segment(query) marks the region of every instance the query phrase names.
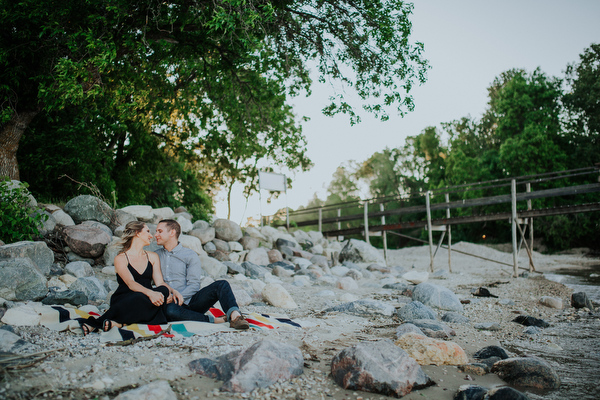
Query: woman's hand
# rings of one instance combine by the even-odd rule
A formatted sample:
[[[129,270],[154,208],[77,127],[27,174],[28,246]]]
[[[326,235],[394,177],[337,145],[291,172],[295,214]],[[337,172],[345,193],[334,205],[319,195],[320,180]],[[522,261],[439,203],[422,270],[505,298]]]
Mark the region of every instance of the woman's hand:
[[[161,306],[164,302],[164,297],[162,293],[154,291],[150,291],[147,295],[149,298],[152,304],[156,306]]]

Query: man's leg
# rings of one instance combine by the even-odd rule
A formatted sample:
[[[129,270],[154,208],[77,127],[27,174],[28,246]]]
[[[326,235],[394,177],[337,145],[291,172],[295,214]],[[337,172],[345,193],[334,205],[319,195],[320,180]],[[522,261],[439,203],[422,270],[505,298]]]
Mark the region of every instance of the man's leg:
[[[221,306],[227,315],[227,319],[229,322],[231,313],[235,311],[240,311],[229,283],[224,280],[219,280],[203,288],[191,298],[188,304],[190,309],[196,312],[204,314],[207,311],[218,301],[220,302]]]
[[[210,322],[214,322],[214,317],[205,315],[204,313],[197,312],[190,309],[185,305],[180,306],[174,303],[170,303],[165,306],[165,314],[168,321],[189,321]]]

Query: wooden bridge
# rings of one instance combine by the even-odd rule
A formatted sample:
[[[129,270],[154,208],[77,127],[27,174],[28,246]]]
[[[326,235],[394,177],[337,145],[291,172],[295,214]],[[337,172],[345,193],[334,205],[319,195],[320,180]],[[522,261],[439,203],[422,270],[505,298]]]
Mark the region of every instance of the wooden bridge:
[[[448,263],[451,272],[451,225],[503,220],[511,222],[513,255],[513,275],[518,276],[518,253],[524,244],[529,257],[529,272],[535,271],[532,255],[533,241],[533,218],[537,217],[600,211],[600,201],[581,203],[581,195],[600,191],[600,165],[592,167],[473,183],[427,191],[417,196],[425,199],[425,205],[403,207],[385,208],[386,204],[405,202],[410,198],[398,196],[363,200],[301,210],[290,212],[290,218],[298,227],[307,226],[315,226],[327,237],[341,237],[354,234],[362,234],[368,243],[371,235],[379,235],[383,236],[384,255],[387,256],[387,232],[429,244],[430,252],[430,269],[433,270],[433,260],[446,235],[449,258]],[[454,209],[495,205],[508,203],[512,206],[505,212],[452,217],[450,211]],[[536,199],[568,196],[570,204],[558,207],[539,209],[532,209],[532,200]],[[451,201],[451,197],[464,197],[464,193],[469,191],[496,192],[508,191],[508,187],[510,193],[477,198]],[[425,241],[396,232],[403,229],[427,228],[429,241]],[[386,224],[385,217],[409,214],[421,214],[420,218],[404,222]],[[564,186],[548,189],[531,191],[532,186],[556,180],[565,181]],[[355,220],[363,220],[362,226],[342,229],[341,223]],[[352,208],[357,209],[362,207],[364,212],[341,216],[343,209]],[[442,231],[441,236],[434,252],[433,231]],[[432,212],[445,210],[445,217],[432,218]],[[337,229],[323,230],[323,225],[337,224]],[[337,211],[337,216],[323,218],[324,213],[330,214]],[[369,223],[374,217],[381,221],[377,224]],[[312,215],[317,215],[315,219],[301,220]],[[524,236],[528,228],[529,240]],[[578,184],[582,179],[589,183]],[[525,188],[519,192],[516,188]]]

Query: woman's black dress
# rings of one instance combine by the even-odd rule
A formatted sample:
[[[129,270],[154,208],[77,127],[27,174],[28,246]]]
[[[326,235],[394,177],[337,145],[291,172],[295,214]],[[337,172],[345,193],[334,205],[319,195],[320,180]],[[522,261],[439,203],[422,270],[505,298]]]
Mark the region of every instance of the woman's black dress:
[[[103,315],[98,318],[90,317],[82,321],[95,328],[102,329],[104,321],[109,320],[122,324],[131,324],[135,323],[150,324],[167,324],[167,319],[164,312],[164,307],[169,294],[169,290],[166,286],[152,287],[152,274],[153,270],[152,265],[149,260],[147,266],[143,273],[139,274],[135,268],[128,262],[128,268],[134,279],[138,283],[147,288],[161,293],[164,297],[164,302],[162,306],[155,306],[146,295],[140,292],[134,292],[128,287],[117,273],[117,281],[119,286],[111,297],[110,303],[110,307]]]

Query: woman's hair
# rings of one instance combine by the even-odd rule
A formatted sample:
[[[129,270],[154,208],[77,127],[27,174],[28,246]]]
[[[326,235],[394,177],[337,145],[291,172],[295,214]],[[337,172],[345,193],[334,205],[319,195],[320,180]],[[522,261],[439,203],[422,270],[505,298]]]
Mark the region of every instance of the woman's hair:
[[[130,221],[126,226],[122,237],[121,238],[121,247],[122,247],[120,252],[126,252],[131,246],[134,237],[141,231],[142,231],[146,224],[140,221]]]

